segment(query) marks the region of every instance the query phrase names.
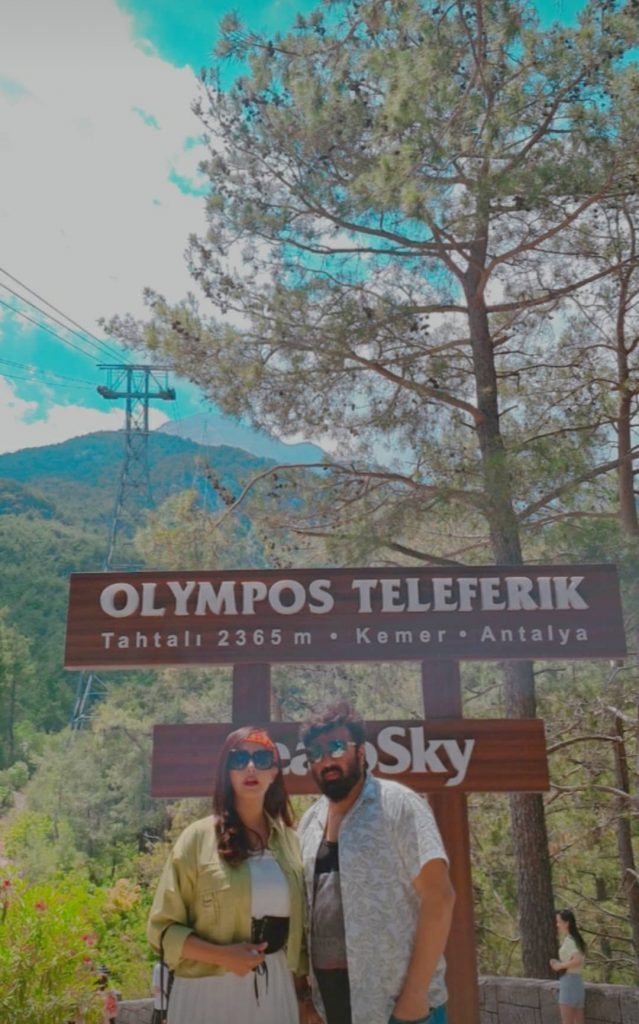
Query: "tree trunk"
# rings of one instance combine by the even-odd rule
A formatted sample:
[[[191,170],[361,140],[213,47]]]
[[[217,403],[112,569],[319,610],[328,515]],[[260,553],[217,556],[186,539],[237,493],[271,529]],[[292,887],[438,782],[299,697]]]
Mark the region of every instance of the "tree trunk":
[[[639,967],[639,876],[633,850],[630,802],[621,797],[617,799],[618,809],[616,824],[617,845],[622,877],[622,885],[627,900],[635,954]],[[614,730],[619,742],[614,745],[616,788],[630,795],[630,780],[624,736],[623,717],[617,712],[614,716]]]
[[[616,344],[619,397],[617,420],[617,456],[621,461],[618,471],[618,486],[619,512],[622,529],[627,536],[635,538],[639,537],[639,523],[634,492],[634,466],[631,458],[632,446],[632,407],[634,396],[630,386],[631,378],[626,341],[625,320],[628,310],[628,297],[630,278],[627,274],[621,279],[617,307],[616,330]]]
[[[480,286],[479,266],[483,263],[483,242],[473,252],[473,261],[464,281],[467,302],[478,408],[481,414],[477,429],[492,551],[497,564],[522,565],[523,561],[518,525],[514,510],[508,461],[499,424],[498,387],[488,316]],[[510,798],[512,838],[516,869],[522,961],[525,974],[532,977],[550,977],[549,960],[557,955],[552,878],[543,800],[540,794],[513,794]],[[536,717],[536,704],[533,671],[531,662],[510,662],[504,664],[505,699],[508,717]]]
[[[620,463],[617,473],[618,487],[619,515],[622,532],[629,541],[636,543],[639,538],[639,522],[634,491],[634,465],[630,457],[632,449],[632,407],[634,395],[630,388],[631,377],[625,328],[630,282],[630,274],[621,279],[617,311],[616,338],[619,397],[617,424],[617,452]],[[616,827],[616,837],[622,884],[627,902],[635,956],[639,965],[639,877],[633,848],[630,804],[619,797]],[[622,715],[617,712],[614,716],[614,730],[619,742],[614,747],[614,755],[616,788],[630,794],[631,789]],[[635,665],[639,658],[639,625],[637,621],[637,582],[631,589],[631,607],[634,620],[632,631],[635,638]]]

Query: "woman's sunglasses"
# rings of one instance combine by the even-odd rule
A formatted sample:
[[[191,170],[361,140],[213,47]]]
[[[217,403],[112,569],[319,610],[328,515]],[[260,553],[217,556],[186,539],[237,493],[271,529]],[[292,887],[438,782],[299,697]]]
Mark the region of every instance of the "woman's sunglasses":
[[[318,763],[326,756],[336,759],[343,758],[346,754],[348,747],[358,745],[353,741],[348,741],[341,739],[332,739],[323,744],[317,743],[313,743],[306,747],[306,754],[308,762],[312,764]]]
[[[230,770],[245,770],[251,761],[257,771],[268,770],[274,766],[275,759],[273,751],[267,748],[263,748],[252,752],[242,749],[233,749],[229,751],[227,759],[227,765]]]

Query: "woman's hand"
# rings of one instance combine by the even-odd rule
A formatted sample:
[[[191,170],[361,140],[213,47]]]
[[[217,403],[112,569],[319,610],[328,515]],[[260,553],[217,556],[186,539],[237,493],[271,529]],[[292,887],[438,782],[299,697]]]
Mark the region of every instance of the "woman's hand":
[[[552,959],[548,962],[550,966],[553,971],[557,972],[563,969],[563,965],[558,959]]]
[[[301,1024],[323,1024],[322,1018],[317,1011],[314,1005],[310,992],[308,992],[303,995],[298,995],[299,1020]]]
[[[256,967],[264,961],[265,957],[264,952],[269,944],[265,942],[259,944],[244,942],[218,947],[218,957],[217,961],[225,970],[242,977],[248,974]]]

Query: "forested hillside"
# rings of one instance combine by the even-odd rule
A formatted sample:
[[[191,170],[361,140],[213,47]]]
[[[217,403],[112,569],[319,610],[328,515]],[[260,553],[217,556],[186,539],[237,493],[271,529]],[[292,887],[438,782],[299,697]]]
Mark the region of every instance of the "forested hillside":
[[[64,636],[69,573],[76,571],[97,571],[103,566],[123,458],[123,434],[104,432],[71,439],[65,443],[0,455],[0,625],[3,632],[3,660],[0,664],[0,769],[11,761],[16,745],[15,736],[32,730],[57,731],[68,722],[72,709],[76,677],[62,669]],[[225,447],[210,449],[168,434],[154,434],[149,437],[149,463],[152,497],[158,506],[170,497],[190,493],[194,517],[224,507],[224,496],[239,494],[243,481],[270,463],[246,452]],[[145,508],[146,494],[140,493],[134,519],[142,528],[151,509]],[[21,650],[21,678],[13,691],[13,652],[16,643]],[[259,561],[264,557],[256,543],[250,555]]]

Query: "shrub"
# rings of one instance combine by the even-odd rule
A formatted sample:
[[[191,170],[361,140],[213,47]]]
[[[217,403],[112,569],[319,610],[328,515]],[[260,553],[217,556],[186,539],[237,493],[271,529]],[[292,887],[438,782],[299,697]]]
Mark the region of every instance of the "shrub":
[[[111,982],[115,988],[148,988],[148,974],[142,924],[143,912],[136,886],[123,880],[111,890],[93,888],[82,880],[62,879],[30,886],[22,879],[8,877],[0,881],[0,1024],[60,1024],[80,1017],[85,1024],[99,1024],[101,1020],[101,998],[96,987],[96,966],[107,963],[112,972]]]

